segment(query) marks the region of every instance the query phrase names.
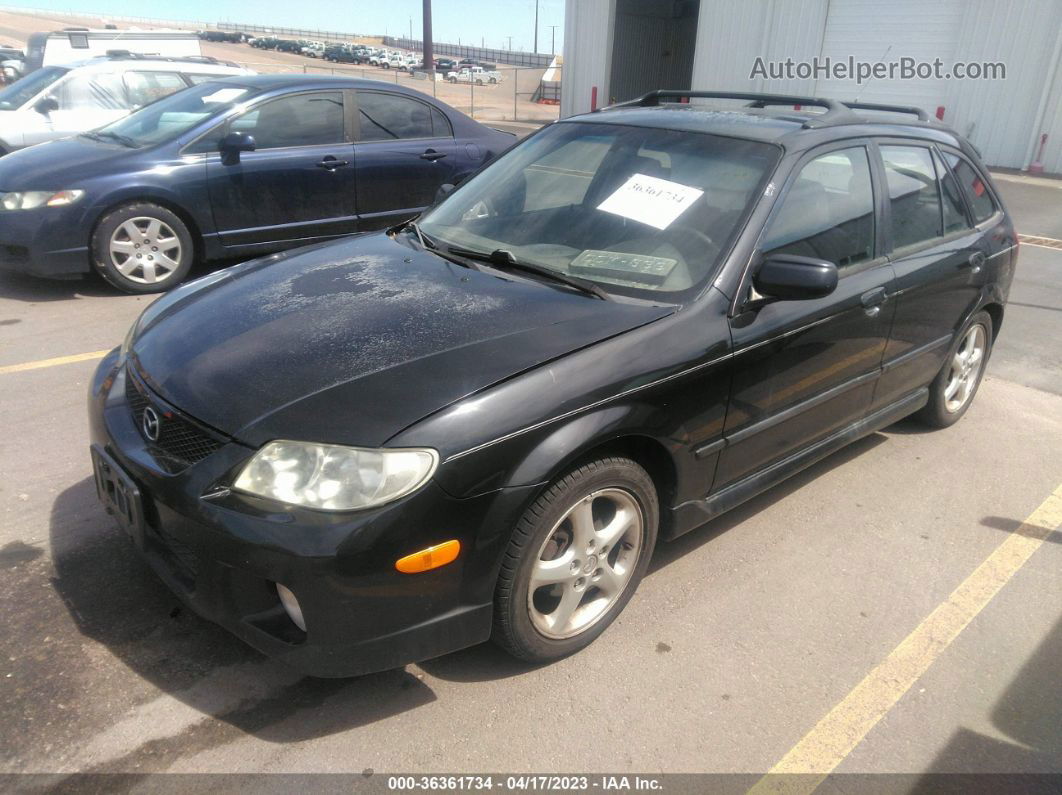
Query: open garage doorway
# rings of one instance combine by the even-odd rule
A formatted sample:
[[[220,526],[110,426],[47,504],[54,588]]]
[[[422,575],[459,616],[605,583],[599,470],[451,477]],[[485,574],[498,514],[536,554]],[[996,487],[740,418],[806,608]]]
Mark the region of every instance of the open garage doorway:
[[[700,0],[616,0],[609,92],[609,103],[628,100],[655,89],[690,89]]]

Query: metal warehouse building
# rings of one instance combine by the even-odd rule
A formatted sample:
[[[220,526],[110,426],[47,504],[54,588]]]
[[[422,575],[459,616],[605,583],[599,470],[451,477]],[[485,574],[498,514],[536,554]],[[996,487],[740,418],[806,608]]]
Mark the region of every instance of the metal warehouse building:
[[[1062,0],[567,0],[562,116],[584,112],[658,88],[762,91],[921,106],[970,138],[990,165],[1024,169],[1039,156],[1042,135],[1048,135],[1041,160],[1046,171],[1062,173]],[[901,79],[898,74],[862,81],[817,75],[785,77],[751,76],[757,61],[825,63],[827,57],[833,62],[853,60],[876,64],[907,59],[928,63],[940,58],[947,73],[955,63],[1003,63],[1006,71],[1004,79]]]

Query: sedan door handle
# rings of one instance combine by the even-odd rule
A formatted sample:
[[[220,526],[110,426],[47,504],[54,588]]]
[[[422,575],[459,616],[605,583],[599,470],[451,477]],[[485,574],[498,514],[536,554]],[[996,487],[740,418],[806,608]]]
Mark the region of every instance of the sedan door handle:
[[[339,160],[332,156],[327,156],[317,163],[317,167],[332,171],[345,166],[349,165],[349,162],[344,160]]]
[[[862,306],[867,309],[879,306],[887,300],[887,294],[884,287],[878,287],[862,294],[861,299]]]
[[[985,254],[980,251],[976,251],[970,255],[966,263],[971,267],[974,274],[979,273],[986,260]]]
[[[418,157],[433,162],[446,157],[448,155],[442,152],[438,152],[432,149],[428,149]]]

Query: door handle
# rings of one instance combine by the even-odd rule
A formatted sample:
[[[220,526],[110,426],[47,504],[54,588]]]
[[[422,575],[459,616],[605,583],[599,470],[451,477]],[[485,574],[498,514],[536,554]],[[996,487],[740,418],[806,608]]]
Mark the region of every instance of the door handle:
[[[349,165],[348,161],[336,159],[334,156],[327,156],[317,163],[317,167],[332,171],[345,166]]]
[[[442,152],[438,152],[432,149],[428,149],[418,157],[433,162],[446,157],[448,155]]]
[[[884,287],[878,287],[862,294],[861,299],[862,306],[867,309],[878,307],[887,300],[887,294]]]
[[[986,260],[985,254],[980,251],[976,251],[968,257],[967,263],[972,269],[972,273],[976,274],[980,272]]]

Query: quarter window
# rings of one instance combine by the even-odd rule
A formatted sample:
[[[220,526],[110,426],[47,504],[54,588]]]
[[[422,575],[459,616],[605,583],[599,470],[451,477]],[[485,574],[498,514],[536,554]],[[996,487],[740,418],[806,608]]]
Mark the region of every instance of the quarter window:
[[[945,153],[945,159],[954,172],[959,183],[964,186],[971,203],[974,217],[979,224],[994,214],[996,208],[989,191],[977,171],[964,159],[952,153]]]
[[[940,182],[943,201],[943,212],[944,234],[970,228],[959,188],[952,173],[946,168],[938,155],[934,153],[933,158]]]
[[[942,211],[936,176],[929,149],[921,147],[881,146],[889,195],[891,218],[892,244],[894,250],[932,240],[942,234]]]
[[[417,100],[393,94],[370,92],[363,92],[358,94],[357,100],[360,119],[360,141],[434,138],[432,115],[428,105]]]
[[[244,132],[254,137],[257,150],[266,149],[339,143],[345,141],[343,99],[341,92],[319,92],[285,97],[268,102],[244,114],[233,121],[230,127],[231,131]]]
[[[873,259],[874,221],[874,205],[868,156],[864,147],[852,147],[818,156],[804,166],[790,187],[776,216],[772,221],[763,247],[766,254],[784,253],[827,260],[843,268]]]

